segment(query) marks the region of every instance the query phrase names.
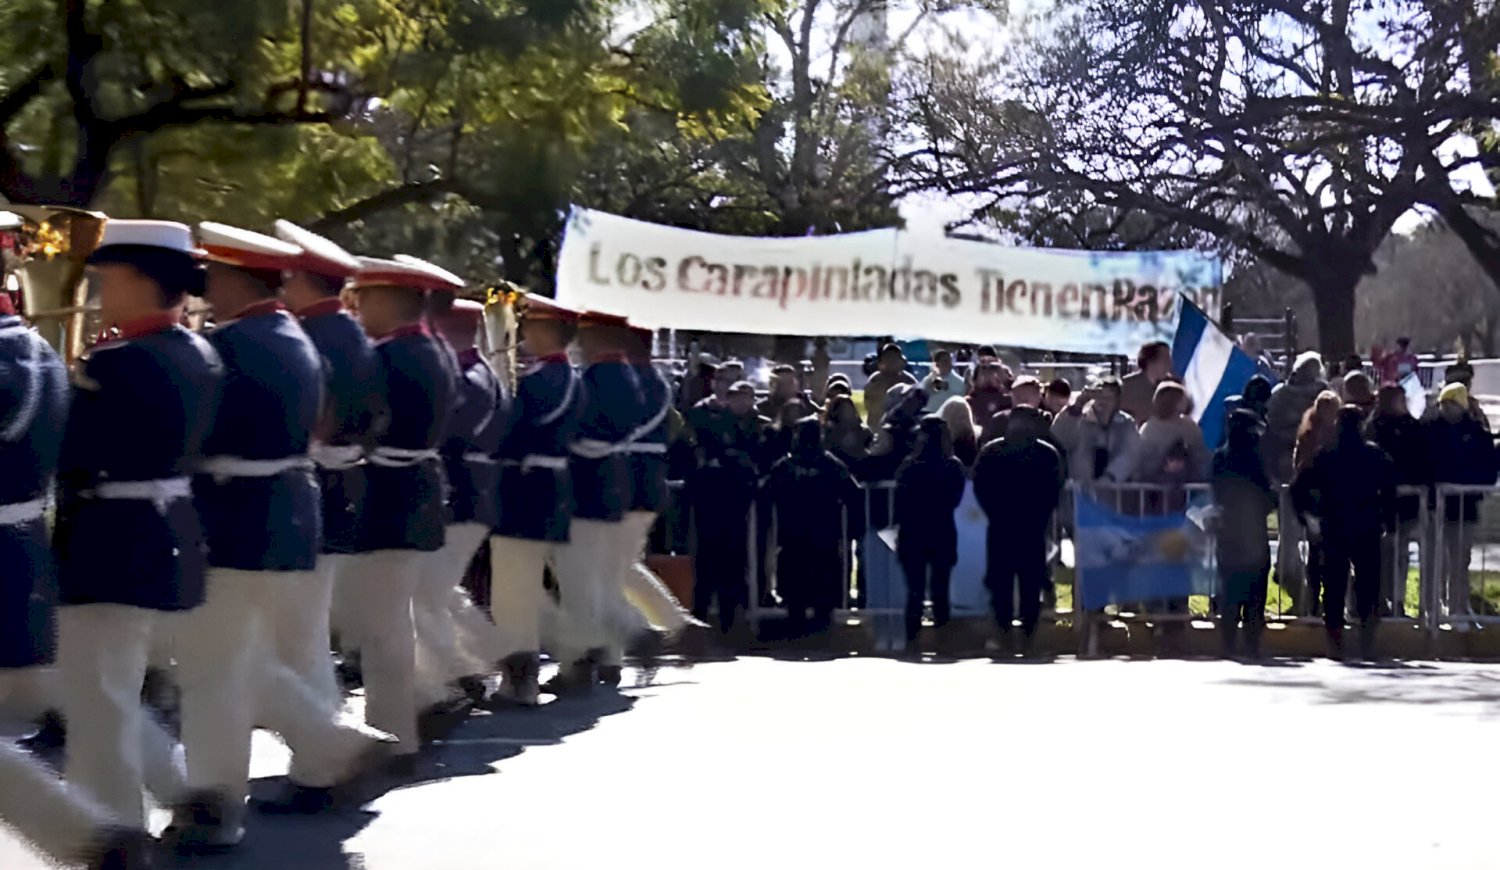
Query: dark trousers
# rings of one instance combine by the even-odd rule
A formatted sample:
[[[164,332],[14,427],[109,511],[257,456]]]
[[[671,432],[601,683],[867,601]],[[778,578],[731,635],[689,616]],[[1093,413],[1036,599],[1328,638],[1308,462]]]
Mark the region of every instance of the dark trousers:
[[[737,622],[739,614],[748,607],[750,594],[747,574],[749,558],[747,536],[742,529],[705,536],[700,531],[698,551],[694,559],[695,576],[693,614],[698,620],[706,622],[713,604],[717,603],[718,626],[727,634]]]
[[[905,617],[906,638],[909,643],[915,641],[921,627],[924,605],[930,590],[935,625],[940,629],[947,624],[951,617],[950,581],[953,565],[945,560],[940,562],[932,560],[927,553],[900,553],[900,559],[907,586]]]
[[[832,626],[832,614],[841,601],[843,592],[840,575],[844,563],[839,547],[847,546],[847,542],[836,542],[832,545],[807,542],[788,542],[780,548],[777,560],[777,587],[788,612],[788,627],[791,638],[800,638],[827,632]]]
[[[1343,630],[1345,603],[1351,567],[1353,571],[1354,602],[1356,615],[1361,625],[1372,625],[1377,614],[1381,595],[1381,537],[1378,530],[1372,530],[1368,534],[1328,536],[1321,544],[1322,556],[1317,580],[1322,587],[1324,624],[1331,630]]]
[[[992,538],[987,542],[987,563],[986,584],[990,592],[997,625],[1002,632],[1009,632],[1018,614],[1014,599],[1019,596],[1019,616],[1022,630],[1028,638],[1034,633],[1040,617],[1043,590],[1050,578],[1046,558],[1045,532],[1030,536],[1011,535],[999,540]]]
[[[1233,655],[1237,650],[1239,637],[1243,634],[1246,652],[1257,656],[1265,621],[1265,607],[1268,589],[1267,578],[1270,567],[1268,562],[1248,569],[1237,569],[1220,562],[1220,575],[1223,586],[1219,597],[1220,629],[1223,634],[1223,647],[1226,655]]]

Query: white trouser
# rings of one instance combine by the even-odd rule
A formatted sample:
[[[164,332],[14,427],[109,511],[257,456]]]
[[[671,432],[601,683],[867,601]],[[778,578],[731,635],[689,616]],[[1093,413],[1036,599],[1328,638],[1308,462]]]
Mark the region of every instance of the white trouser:
[[[286,582],[278,582],[270,627],[276,658],[310,689],[330,711],[337,711],[343,703],[331,653],[331,615],[335,578],[342,564],[351,557],[343,554],[324,554],[319,556],[315,570],[310,572],[297,572],[286,575]]]
[[[544,571],[548,561],[563,545],[556,542],[497,536],[491,536],[491,584],[490,609],[498,641],[498,660],[519,653],[538,654],[541,649],[541,629],[543,609],[548,599],[544,585]]]
[[[100,801],[123,825],[143,829],[147,826],[142,786],[147,785],[162,803],[173,804],[182,798],[184,775],[172,740],[145,712],[139,702],[153,636],[164,613],[120,604],[86,604],[59,608],[58,668],[63,680],[63,710],[68,729],[66,776],[73,785]]]
[[[642,557],[657,514],[641,511],[634,511],[627,514],[625,521],[631,535],[623,581],[624,594],[629,603],[654,627],[670,634],[677,634],[693,622],[692,618],[657,576],[644,565]]]
[[[621,643],[619,626],[624,607],[622,584],[623,553],[628,543],[629,530],[623,522],[604,522],[574,518],[570,527],[570,541],[556,550],[554,562],[560,593],[560,605],[567,618],[561,622],[552,653],[554,658],[564,665],[583,658],[590,649],[619,647]],[[607,659],[606,664],[618,663]]]
[[[104,807],[82,791],[65,783],[48,768],[8,740],[0,740],[0,821],[10,826],[54,863],[61,865],[79,862],[96,843],[101,828],[107,824],[118,824]]]
[[[345,646],[359,649],[366,702],[366,723],[399,739],[397,754],[414,754],[420,750],[415,697],[416,643],[412,603],[426,554],[414,551],[384,550],[358,554],[347,563],[335,583],[336,609],[340,616]]]
[[[465,606],[474,609],[459,585],[488,533],[487,527],[478,523],[467,522],[448,525],[444,547],[428,557],[414,598],[414,613],[418,642],[418,669],[423,682],[434,683],[440,689],[458,678],[481,673],[488,669],[488,663],[469,654],[461,642],[455,612]]]

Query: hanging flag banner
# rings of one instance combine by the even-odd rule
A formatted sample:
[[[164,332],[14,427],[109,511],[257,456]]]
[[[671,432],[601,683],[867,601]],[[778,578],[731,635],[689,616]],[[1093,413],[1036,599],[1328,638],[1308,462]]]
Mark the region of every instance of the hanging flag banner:
[[[847,337],[883,335],[1087,353],[1134,355],[1145,341],[1172,341],[1181,293],[1211,317],[1218,315],[1223,270],[1217,258],[1198,252],[1090,252],[1009,247],[982,242],[930,237],[892,229],[814,237],[739,237],[689,231],[575,207],[570,217],[558,264],[557,299],[571,306],[625,315],[641,326],[720,332]]]

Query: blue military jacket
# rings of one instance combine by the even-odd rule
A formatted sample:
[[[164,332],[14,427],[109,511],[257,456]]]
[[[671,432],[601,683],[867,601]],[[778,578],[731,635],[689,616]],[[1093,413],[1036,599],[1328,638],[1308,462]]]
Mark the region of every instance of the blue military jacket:
[[[362,548],[367,551],[388,550],[436,551],[444,545],[446,530],[445,477],[438,449],[444,440],[457,403],[456,367],[450,350],[420,327],[410,325],[373,342],[382,367],[390,412],[390,424],[377,440],[366,467],[367,489],[362,529]]]
[[[492,529],[497,520],[497,498],[499,483],[499,464],[495,456],[510,419],[511,404],[510,397],[493,370],[476,349],[467,349],[458,355],[459,374],[457,380],[459,401],[442,452],[449,486],[448,499],[450,521],[456,523],[475,522]]]
[[[54,544],[58,557],[60,599],[63,604],[113,603],[166,611],[189,609],[202,603],[207,551],[198,513],[191,497],[189,476],[199,465],[202,444],[212,426],[223,370],[219,357],[206,340],[176,325],[164,315],[125,328],[122,339],[92,348],[76,381],[59,463],[59,499]]]
[[[497,454],[502,463],[495,532],[498,536],[541,541],[568,541],[573,498],[569,472],[568,445],[575,431],[581,396],[581,381],[563,353],[541,358],[520,374],[512,410],[512,421],[501,439]]]
[[[583,392],[577,436],[570,445],[570,471],[573,481],[575,517],[599,521],[616,522],[623,518],[631,500],[630,474],[623,451],[630,440],[633,430],[645,416],[639,377],[633,368],[621,358],[594,362],[585,368],[581,376]]]
[[[382,365],[371,342],[358,322],[344,310],[338,299],[332,298],[297,311],[304,329],[322,358],[325,402],[319,423],[314,432],[313,457],[317,462],[322,501],[323,553],[359,553],[361,541],[360,521],[364,513],[366,483],[364,457],[389,422]]]
[[[658,513],[665,508],[669,498],[667,476],[667,452],[672,404],[672,389],[655,367],[647,363],[634,366],[642,390],[644,416],[630,433],[630,441],[624,448],[631,483],[628,510]]]
[[[34,332],[13,315],[0,315],[0,668],[25,667],[50,662],[54,652],[53,604],[56,596],[56,576],[43,517],[43,503],[52,488],[68,407],[69,393],[66,369],[55,352]]]
[[[208,542],[210,566],[253,571],[305,571],[314,568],[321,538],[321,496],[308,454],[312,428],[317,422],[322,401],[322,369],[317,351],[295,319],[273,300],[251,306],[235,318],[217,326],[205,336],[222,359],[225,374],[214,424],[203,445],[204,463],[192,486]]]

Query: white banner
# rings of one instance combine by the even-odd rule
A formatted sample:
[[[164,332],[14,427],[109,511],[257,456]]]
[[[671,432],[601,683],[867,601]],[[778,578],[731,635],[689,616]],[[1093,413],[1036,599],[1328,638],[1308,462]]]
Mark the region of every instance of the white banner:
[[[1223,269],[1215,257],[1197,252],[1118,253],[1021,248],[917,235],[893,229],[827,236],[775,238],[723,236],[647,223],[587,209],[573,210],[559,259],[557,298],[570,306],[624,315],[642,326],[719,332],[820,336],[890,336],[1086,353],[1134,355],[1143,342],[1172,339],[1179,291],[1217,318]]]

